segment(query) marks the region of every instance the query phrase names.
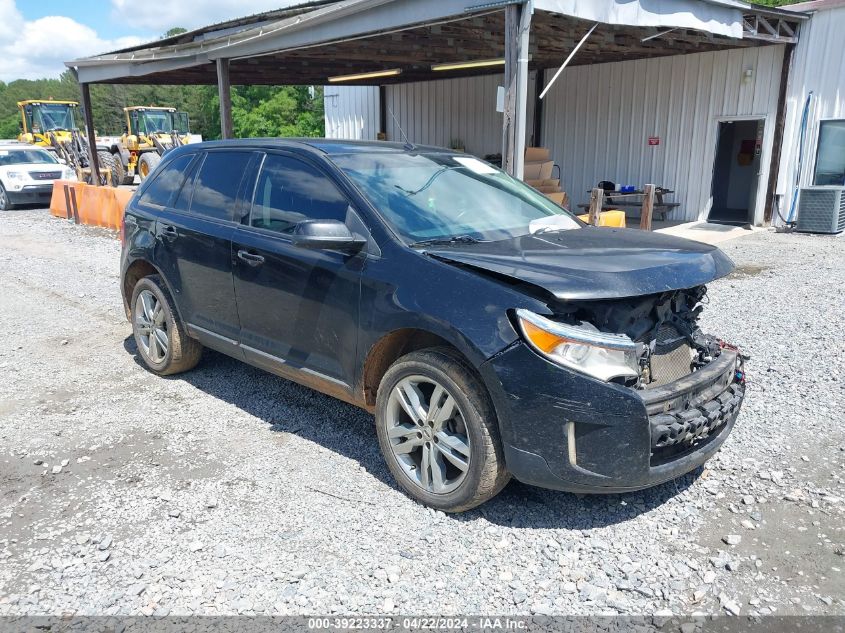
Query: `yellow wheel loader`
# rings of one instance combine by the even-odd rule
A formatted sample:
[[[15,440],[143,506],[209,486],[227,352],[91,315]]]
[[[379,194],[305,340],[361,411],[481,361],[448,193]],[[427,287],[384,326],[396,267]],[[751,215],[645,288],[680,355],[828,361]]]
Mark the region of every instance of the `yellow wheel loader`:
[[[80,181],[92,183],[90,149],[86,138],[79,130],[76,123],[76,111],[79,105],[76,101],[58,101],[57,100],[26,100],[17,103],[21,116],[21,130],[17,140],[45,148],[56,153],[59,158],[75,171]],[[100,184],[108,184],[117,185],[115,159],[106,146],[98,145],[95,149],[99,160],[100,174]]]
[[[53,138],[60,143],[70,141],[72,131],[76,129],[75,114],[79,104],[73,101],[35,100],[26,100],[17,103],[21,116],[20,133],[17,140],[49,149],[53,147]]]
[[[133,106],[124,108],[126,119],[124,135],[110,143],[109,150],[114,157],[114,164],[117,172],[115,178],[117,182],[124,184],[133,184],[136,173],[142,182],[159,163],[163,154],[170,149],[189,143],[202,141],[199,136],[190,134],[188,114],[169,107],[143,106]]]

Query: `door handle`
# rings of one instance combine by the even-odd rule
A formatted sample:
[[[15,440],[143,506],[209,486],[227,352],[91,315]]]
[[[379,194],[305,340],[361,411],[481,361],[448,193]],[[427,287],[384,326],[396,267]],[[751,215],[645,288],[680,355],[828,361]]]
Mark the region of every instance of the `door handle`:
[[[175,227],[171,225],[164,225],[161,230],[161,235],[166,239],[170,241],[174,240],[178,237],[178,233]]]
[[[238,258],[249,265],[249,266],[256,267],[260,266],[264,263],[265,259],[263,256],[252,253],[245,250],[238,250],[237,254]]]

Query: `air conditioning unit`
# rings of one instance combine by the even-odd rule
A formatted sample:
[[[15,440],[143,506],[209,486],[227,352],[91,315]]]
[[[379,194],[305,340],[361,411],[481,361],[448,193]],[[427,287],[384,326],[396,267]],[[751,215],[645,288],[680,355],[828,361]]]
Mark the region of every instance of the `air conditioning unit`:
[[[845,187],[839,186],[815,186],[801,189],[798,208],[797,231],[812,233],[836,234],[845,230]]]

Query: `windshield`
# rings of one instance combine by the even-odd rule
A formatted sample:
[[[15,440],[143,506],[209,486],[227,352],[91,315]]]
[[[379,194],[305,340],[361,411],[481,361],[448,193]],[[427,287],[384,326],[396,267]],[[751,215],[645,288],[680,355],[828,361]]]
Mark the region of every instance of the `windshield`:
[[[34,149],[23,149],[21,150],[0,150],[0,166],[6,166],[18,164],[58,164],[57,159],[47,151]]]
[[[173,123],[174,113],[164,110],[147,110],[138,112],[138,133],[145,134],[166,133],[168,134],[179,127]]]
[[[409,243],[458,238],[464,241],[497,241],[547,230],[567,230],[581,227],[577,220],[538,192],[479,159],[466,155],[383,153],[379,152],[331,156],[332,161],[354,181],[398,234]]]
[[[32,106],[32,127],[34,132],[41,132],[61,130],[72,130],[76,129],[73,113],[73,107],[66,104],[43,104]]]

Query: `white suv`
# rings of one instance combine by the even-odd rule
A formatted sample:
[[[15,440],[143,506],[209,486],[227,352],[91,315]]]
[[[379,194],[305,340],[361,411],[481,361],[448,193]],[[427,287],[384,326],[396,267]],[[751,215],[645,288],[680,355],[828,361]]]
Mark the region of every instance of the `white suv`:
[[[19,204],[37,204],[48,206],[51,198],[53,181],[57,179],[76,180],[75,172],[61,163],[54,154],[42,148],[33,145],[14,143],[0,143],[0,211],[8,210]]]

